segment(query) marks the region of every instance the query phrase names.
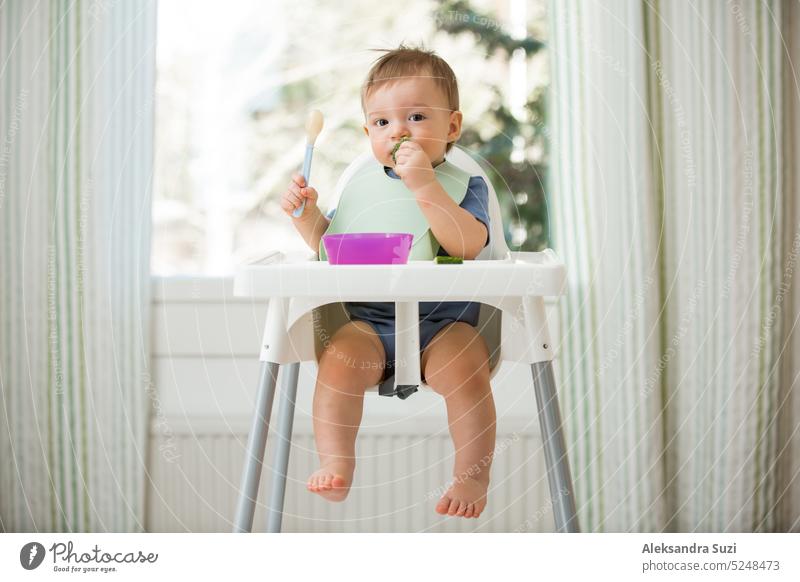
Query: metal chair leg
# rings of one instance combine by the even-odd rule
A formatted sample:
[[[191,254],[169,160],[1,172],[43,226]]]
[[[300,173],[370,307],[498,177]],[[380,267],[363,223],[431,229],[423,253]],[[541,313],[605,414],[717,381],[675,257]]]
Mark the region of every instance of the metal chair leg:
[[[252,527],[265,449],[277,378],[279,370],[279,364],[271,362],[262,362],[257,398],[247,445],[247,453],[242,474],[240,490],[233,533],[250,532]]]
[[[556,530],[562,533],[580,531],[575,507],[574,492],[562,429],[560,412],[551,361],[545,361],[531,364],[540,425],[544,448],[550,492],[553,505]]]
[[[292,434],[299,370],[299,363],[292,363],[284,370],[285,376],[280,397],[277,424],[277,440],[273,470],[273,481],[267,519],[267,532],[272,533],[280,532],[282,520]]]

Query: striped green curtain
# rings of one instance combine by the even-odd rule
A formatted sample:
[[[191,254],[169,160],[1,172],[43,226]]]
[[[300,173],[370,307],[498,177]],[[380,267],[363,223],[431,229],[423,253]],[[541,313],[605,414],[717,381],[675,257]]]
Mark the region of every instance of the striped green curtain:
[[[800,494],[797,476],[800,344],[791,329],[798,326],[797,287],[791,280],[800,268],[800,217],[798,205],[796,132],[786,135],[798,113],[797,63],[798,11],[796,3],[777,1],[556,0],[551,3],[554,247],[569,267],[569,294],[562,302],[562,399],[578,509],[584,531],[682,531],[747,532],[800,530]]]
[[[153,110],[155,49],[155,2],[110,2],[83,0],[35,2],[12,0],[0,3],[0,272],[2,277],[0,308],[0,528],[4,531],[143,531],[145,460],[148,400],[150,203],[153,156]]]

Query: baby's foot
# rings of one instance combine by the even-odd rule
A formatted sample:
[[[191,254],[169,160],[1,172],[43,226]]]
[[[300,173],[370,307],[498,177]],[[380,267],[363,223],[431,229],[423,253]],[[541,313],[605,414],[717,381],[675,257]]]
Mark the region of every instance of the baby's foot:
[[[325,464],[310,476],[307,482],[307,489],[312,492],[316,493],[327,500],[336,502],[343,501],[348,495],[352,479],[354,468],[354,462],[350,461],[335,461]]]
[[[478,518],[485,507],[487,501],[486,494],[489,483],[488,479],[479,480],[471,477],[455,479],[448,489],[440,499],[435,508],[436,512],[444,515]]]

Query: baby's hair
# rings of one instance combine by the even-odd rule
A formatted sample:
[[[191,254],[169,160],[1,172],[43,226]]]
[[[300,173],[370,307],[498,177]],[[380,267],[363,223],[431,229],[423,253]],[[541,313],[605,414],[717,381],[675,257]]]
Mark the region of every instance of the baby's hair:
[[[408,46],[401,43],[396,49],[372,49],[385,53],[374,62],[368,73],[361,90],[361,101],[362,109],[366,115],[366,98],[376,84],[406,77],[423,76],[431,78],[442,91],[446,98],[450,111],[459,111],[459,96],[457,80],[453,71],[447,63],[433,51],[427,50],[422,46],[416,47]],[[453,144],[448,143],[446,148],[448,153]]]

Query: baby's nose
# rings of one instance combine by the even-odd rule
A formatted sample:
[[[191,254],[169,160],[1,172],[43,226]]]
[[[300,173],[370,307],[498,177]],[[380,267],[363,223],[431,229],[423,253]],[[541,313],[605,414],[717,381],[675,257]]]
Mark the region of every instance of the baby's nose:
[[[392,136],[392,139],[396,141],[404,137],[410,137],[410,133],[408,129],[404,126],[398,127],[396,126]]]

